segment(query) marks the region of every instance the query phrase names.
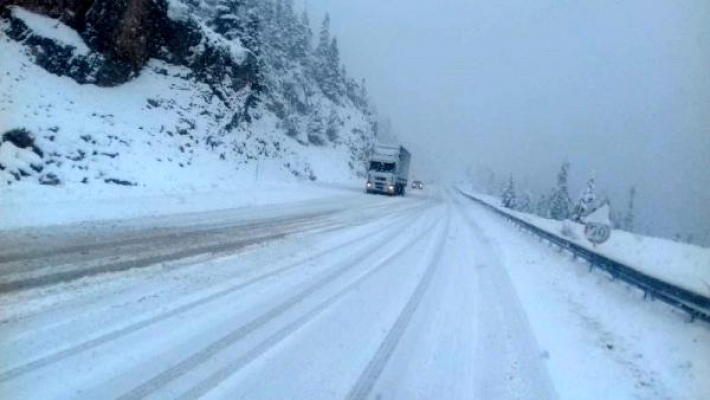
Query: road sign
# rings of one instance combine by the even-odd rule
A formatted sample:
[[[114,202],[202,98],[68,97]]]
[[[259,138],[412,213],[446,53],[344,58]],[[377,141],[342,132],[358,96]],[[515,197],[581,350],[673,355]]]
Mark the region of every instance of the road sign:
[[[611,229],[610,225],[602,223],[592,222],[587,222],[585,226],[584,232],[587,239],[592,243],[596,245],[606,242],[609,238],[611,233]]]

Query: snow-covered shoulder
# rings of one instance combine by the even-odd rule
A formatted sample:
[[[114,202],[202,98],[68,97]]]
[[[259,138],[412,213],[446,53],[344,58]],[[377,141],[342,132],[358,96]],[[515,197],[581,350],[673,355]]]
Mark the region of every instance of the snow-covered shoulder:
[[[546,231],[570,241],[588,249],[625,264],[641,272],[675,285],[705,296],[710,296],[710,249],[660,238],[651,237],[614,229],[608,241],[600,245],[594,245],[587,240],[584,233],[584,225],[568,221],[558,221],[520,212],[502,208],[498,199],[494,197],[475,193],[471,194],[506,213],[510,214]]]

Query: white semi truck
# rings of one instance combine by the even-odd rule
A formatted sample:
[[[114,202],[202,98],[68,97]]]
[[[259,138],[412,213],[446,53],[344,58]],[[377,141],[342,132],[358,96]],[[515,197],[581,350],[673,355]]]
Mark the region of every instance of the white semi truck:
[[[374,149],[372,156],[369,161],[366,188],[366,193],[378,193],[390,195],[390,196],[397,195],[403,196],[406,191],[408,179],[411,158],[411,154],[404,147],[400,146],[377,145]]]

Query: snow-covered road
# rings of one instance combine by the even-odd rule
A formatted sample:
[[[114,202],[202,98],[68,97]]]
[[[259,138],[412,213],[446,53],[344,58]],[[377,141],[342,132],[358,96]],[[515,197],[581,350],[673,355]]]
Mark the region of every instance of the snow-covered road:
[[[44,398],[129,399],[152,398],[279,398],[487,399],[710,398],[710,329],[702,323],[689,324],[666,306],[640,300],[639,294],[549,249],[452,191],[431,189],[400,199],[352,193],[284,205],[49,228],[2,231],[0,240],[0,393],[3,398]]]

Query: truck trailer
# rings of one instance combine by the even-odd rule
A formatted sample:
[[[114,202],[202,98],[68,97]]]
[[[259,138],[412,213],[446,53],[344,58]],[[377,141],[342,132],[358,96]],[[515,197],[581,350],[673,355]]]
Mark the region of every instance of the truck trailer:
[[[392,196],[396,195],[403,196],[406,191],[408,179],[411,157],[409,151],[402,146],[398,146],[376,145],[372,155],[368,164],[368,170],[366,186],[366,193],[375,193],[386,194]]]

